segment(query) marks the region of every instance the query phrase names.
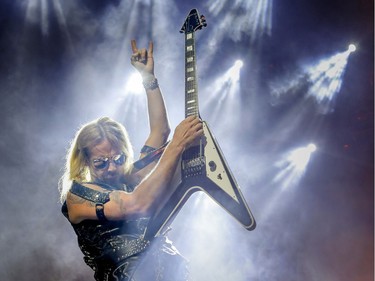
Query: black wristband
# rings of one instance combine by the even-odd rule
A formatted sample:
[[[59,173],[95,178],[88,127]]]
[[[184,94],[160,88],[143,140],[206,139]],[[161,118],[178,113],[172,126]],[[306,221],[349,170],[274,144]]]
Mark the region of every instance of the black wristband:
[[[141,150],[140,152],[142,153],[146,153],[146,154],[151,152],[155,150],[156,150],[156,148],[145,145],[144,145]]]
[[[104,210],[104,205],[101,203],[96,203],[95,207],[96,209],[96,213],[98,220],[103,222],[107,221],[107,218],[105,217]]]

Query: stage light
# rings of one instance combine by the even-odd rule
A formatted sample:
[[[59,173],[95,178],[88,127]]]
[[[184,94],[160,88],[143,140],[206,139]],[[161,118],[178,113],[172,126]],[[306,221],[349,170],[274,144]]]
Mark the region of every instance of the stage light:
[[[306,71],[308,80],[311,85],[308,90],[307,96],[312,96],[317,100],[319,107],[321,113],[327,113],[331,112],[332,108],[331,103],[335,95],[340,91],[343,80],[343,75],[347,65],[348,61],[349,54],[355,50],[355,45],[350,45],[347,51],[341,52],[336,54],[332,56],[321,60],[316,64],[312,66],[307,67]]]
[[[220,96],[219,103],[223,101],[225,98],[233,96],[237,92],[238,88],[238,83],[240,76],[240,71],[244,63],[240,60],[236,60],[232,66],[224,73],[217,78],[212,85],[210,85],[212,95],[211,100],[208,100],[208,102],[211,102],[213,98],[216,105],[217,103],[217,98]]]
[[[356,46],[354,44],[350,44],[348,48],[348,51],[351,53],[356,51]]]
[[[260,0],[256,1],[242,0],[231,1],[227,0],[210,0],[205,4],[205,8],[210,16],[207,20],[209,26],[215,26],[215,28],[210,28],[210,32],[207,37],[203,38],[208,48],[205,49],[205,55],[202,59],[204,62],[200,68],[201,70],[206,71],[211,65],[213,59],[214,61],[218,46],[222,45],[222,41],[230,39],[236,42],[243,40],[248,40],[252,43],[258,42],[264,35],[271,36],[272,32],[272,16],[273,0]]]
[[[138,94],[142,94],[144,91],[142,83],[142,78],[140,74],[138,73],[133,73],[129,78],[126,84],[125,91],[128,93]]]
[[[294,168],[295,169],[300,171],[305,169],[310,159],[311,155],[315,150],[316,152],[316,146],[313,144],[309,144],[308,146],[304,147],[298,148],[292,151],[287,159],[289,162]]]
[[[317,148],[316,145],[311,143],[311,145],[310,143],[307,147],[307,150],[311,153],[316,151]]]
[[[224,76],[226,77],[225,79],[226,81],[230,81],[231,86],[232,85],[238,81],[240,76],[240,71],[243,65],[243,63],[241,60],[237,60],[232,67],[228,70],[226,75]]]
[[[297,185],[305,172],[308,164],[310,160],[312,153],[316,151],[317,148],[315,144],[312,143],[303,147],[299,147],[290,151],[284,155],[283,159],[277,162],[275,166],[280,169],[280,170],[274,178],[273,182],[278,184],[283,188],[285,188]]]
[[[50,35],[51,23],[51,14],[55,15],[60,29],[64,34],[69,44],[70,51],[72,51],[71,37],[66,23],[66,18],[60,0],[53,0],[50,5],[48,0],[28,0],[27,2],[25,18],[26,23],[31,24],[39,24],[41,33],[44,37],[48,37]]]
[[[248,0],[227,1],[215,0],[210,0],[207,4],[210,13],[221,18],[221,22],[233,23],[223,27],[227,30],[229,28],[230,33],[228,35],[234,38],[242,37],[241,33],[249,34],[253,40],[264,34],[271,35],[272,13],[273,0],[248,1]]]
[[[241,122],[239,114],[234,114],[234,112],[240,113],[241,109],[241,100],[239,96],[240,90],[240,83],[239,83],[241,67],[243,66],[243,62],[241,60],[237,60],[223,73],[218,75],[216,79],[211,83],[207,83],[207,88],[203,90],[208,94],[201,104],[202,111],[209,115],[207,117],[213,122],[220,122],[220,128],[215,132],[218,133],[218,130],[225,130],[225,128],[230,127]],[[227,116],[224,119],[223,116]]]
[[[283,98],[293,97],[297,94],[304,94],[308,97],[312,97],[316,100],[318,108],[318,113],[325,114],[332,112],[332,102],[336,94],[340,92],[343,81],[344,73],[345,72],[350,54],[356,50],[355,44],[350,44],[347,50],[337,53],[329,57],[321,59],[315,63],[303,66],[297,73],[293,74],[294,77],[285,77],[279,81],[274,81],[270,83],[271,93],[273,99],[271,103],[276,104],[282,102]]]
[[[238,60],[236,61],[234,66],[236,66],[234,67],[239,69],[242,68],[243,64],[243,61],[242,60]]]

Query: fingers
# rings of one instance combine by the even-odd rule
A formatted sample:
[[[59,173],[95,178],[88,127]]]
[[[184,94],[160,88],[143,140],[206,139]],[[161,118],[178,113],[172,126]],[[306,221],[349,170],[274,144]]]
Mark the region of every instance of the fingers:
[[[203,124],[201,120],[197,117],[193,116],[190,116],[183,120],[178,127],[179,127],[179,131],[177,135],[177,137],[181,137],[182,142],[186,145],[187,145],[191,144],[194,140],[203,135]]]
[[[192,130],[194,133],[193,132],[194,138],[196,138],[203,135],[203,125],[202,121],[198,118],[194,118],[192,124]]]
[[[136,44],[136,40],[132,39],[131,42],[132,51],[133,53],[131,57],[131,63],[140,62],[144,64],[148,63],[147,62],[148,57],[149,58],[153,59],[153,43],[151,40],[149,43],[148,50],[144,49],[146,48],[140,49],[138,49]]]
[[[136,44],[136,40],[132,39],[131,41],[131,45],[133,53],[137,53],[138,51]]]
[[[201,121],[198,117],[191,115],[187,117],[183,122],[185,122],[189,123],[191,127],[192,127],[198,124],[198,125],[203,123]]]
[[[199,139],[199,137],[203,136],[203,124],[201,120],[197,117],[195,116],[190,116],[186,118],[176,127],[172,140],[172,142],[183,149],[185,149],[189,147]]]
[[[133,39],[131,41],[131,46],[133,53],[137,53],[138,51],[138,49],[136,45],[136,41],[137,40]],[[153,41],[151,41],[149,42],[148,51],[149,55],[151,55],[152,57],[153,53]]]
[[[141,62],[145,60],[145,51],[144,49],[138,50],[136,43],[136,40],[132,39],[131,42],[131,46],[133,54],[131,56],[131,62],[134,63],[140,61],[142,61]],[[142,55],[143,52],[143,57]]]
[[[189,123],[191,127],[199,126],[202,127],[202,121],[197,117],[192,115],[190,116],[189,116],[184,120]]]
[[[148,57],[151,58],[153,57],[153,41],[151,41],[149,42],[148,53]]]
[[[146,63],[147,59],[147,50],[145,49],[141,49],[140,52],[140,61],[144,63]]]

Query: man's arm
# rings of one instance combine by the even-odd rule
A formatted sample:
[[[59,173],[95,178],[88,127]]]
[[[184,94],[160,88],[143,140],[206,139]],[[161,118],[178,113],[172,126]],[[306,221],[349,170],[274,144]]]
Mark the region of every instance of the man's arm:
[[[129,219],[152,214],[153,211],[159,201],[167,190],[179,162],[179,159],[184,150],[188,147],[199,137],[203,135],[203,130],[201,121],[197,118],[191,116],[182,121],[176,128],[172,139],[166,148],[160,160],[153,171],[140,183],[132,193],[128,193],[123,191],[112,191],[110,194],[110,200],[104,204],[104,215],[109,220],[114,220]],[[72,223],[78,223],[86,219],[98,219],[96,213],[95,204],[70,193],[67,198],[67,205],[69,214],[69,218]],[[85,185],[93,189],[101,190],[101,188],[95,185]]]
[[[170,133],[170,127],[165,104],[162,94],[154,73],[153,41],[149,43],[148,50],[144,49],[138,49],[136,45],[136,41],[132,39],[131,44],[133,53],[131,59],[131,63],[137,70],[141,74],[147,97],[150,133],[145,143],[145,145],[152,147],[157,148],[166,142]]]
[[[135,67],[142,77],[144,87],[146,92],[148,109],[148,113],[150,132],[146,140],[141,152],[140,158],[142,158],[153,148],[158,148],[166,142],[170,133],[170,126],[164,99],[157,80],[154,73],[153,41],[149,42],[148,50],[144,49],[138,49],[135,40],[131,40],[132,53],[131,60],[131,64]],[[155,166],[157,162],[152,162],[142,169],[140,170],[133,170],[133,175],[126,180],[131,183],[136,184],[151,172]]]

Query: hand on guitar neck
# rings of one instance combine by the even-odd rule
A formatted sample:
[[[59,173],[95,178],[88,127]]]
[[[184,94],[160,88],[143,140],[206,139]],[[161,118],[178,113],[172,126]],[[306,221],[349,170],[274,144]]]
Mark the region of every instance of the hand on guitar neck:
[[[196,142],[202,135],[203,137],[203,128],[201,120],[197,117],[193,116],[189,116],[179,124],[176,128],[172,139],[171,144],[176,145],[182,149],[182,151],[183,151],[188,148]]]

